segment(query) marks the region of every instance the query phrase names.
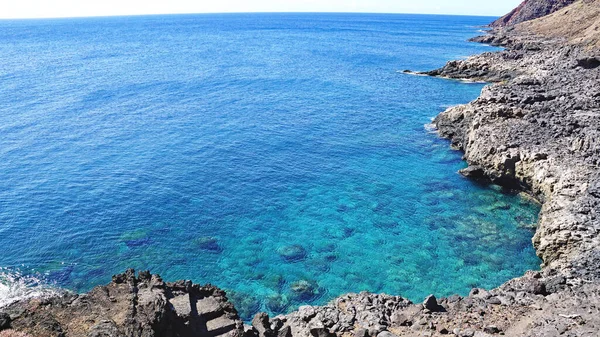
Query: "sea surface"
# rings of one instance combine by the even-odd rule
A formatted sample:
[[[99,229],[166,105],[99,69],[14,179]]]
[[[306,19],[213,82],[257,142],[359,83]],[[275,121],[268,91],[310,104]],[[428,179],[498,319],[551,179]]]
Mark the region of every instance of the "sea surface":
[[[419,302],[427,295],[467,294],[472,287],[493,287],[540,265],[530,242],[539,207],[516,195],[505,194],[497,188],[475,184],[455,173],[466,164],[429,126],[432,118],[449,106],[475,100],[484,85],[402,74],[403,69],[426,70],[442,66],[446,61],[496,49],[467,42],[491,17],[349,14],[229,14],[6,21],[0,21],[0,266],[0,305],[26,293],[28,289],[45,284],[82,292],[110,281],[112,275],[130,267],[150,270],[167,280],[190,279],[198,283],[212,283],[226,289],[245,320],[259,310],[282,314],[302,304],[323,304],[342,293],[368,291],[402,295]]]

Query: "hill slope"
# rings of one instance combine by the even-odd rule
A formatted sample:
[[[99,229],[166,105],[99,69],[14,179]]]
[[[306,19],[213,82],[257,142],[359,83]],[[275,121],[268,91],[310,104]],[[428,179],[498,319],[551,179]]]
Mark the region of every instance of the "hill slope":
[[[517,30],[521,32],[534,33],[540,35],[556,38],[563,38],[571,43],[587,45],[600,48],[600,0],[580,0],[569,6],[547,16],[543,17],[517,25]]]
[[[492,27],[501,27],[514,25],[526,21],[545,16],[563,8],[573,3],[576,0],[524,0],[519,6],[509,13],[489,25]]]

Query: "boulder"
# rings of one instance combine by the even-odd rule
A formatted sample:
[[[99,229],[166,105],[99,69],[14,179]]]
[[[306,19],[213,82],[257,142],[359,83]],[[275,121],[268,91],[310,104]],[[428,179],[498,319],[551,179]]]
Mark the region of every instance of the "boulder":
[[[290,245],[281,247],[277,250],[278,254],[287,262],[297,262],[305,259],[307,255],[306,249],[300,245]]]
[[[436,297],[433,295],[428,295],[422,304],[424,310],[428,310],[432,312],[439,312],[444,310],[444,308],[438,304]]]

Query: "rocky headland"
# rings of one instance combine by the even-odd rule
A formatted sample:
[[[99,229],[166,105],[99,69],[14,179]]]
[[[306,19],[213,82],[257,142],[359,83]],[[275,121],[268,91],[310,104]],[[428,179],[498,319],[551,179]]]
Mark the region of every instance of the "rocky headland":
[[[433,295],[418,304],[398,296],[365,293],[344,295],[321,307],[306,306],[285,316],[270,317],[265,314],[256,314],[251,325],[244,325],[224,292],[211,285],[200,286],[188,281],[167,283],[145,271],[136,275],[133,270],[114,276],[112,282],[82,295],[67,293],[14,303],[0,310],[0,336],[95,336],[248,336],[269,337],[314,336],[323,337],[346,336],[366,337],[423,336],[600,336],[600,49],[599,40],[600,0],[562,1],[543,1],[525,1],[519,9],[537,13],[527,19],[542,18],[514,25],[506,22],[475,41],[504,47],[503,51],[478,55],[459,61],[452,61],[442,68],[422,74],[447,78],[491,82],[475,101],[446,110],[434,120],[441,137],[448,138],[455,149],[462,151],[469,167],[461,172],[465,176],[500,185],[507,189],[525,192],[542,202],[543,206],[533,244],[543,263],[541,271],[532,271],[495,289],[473,289],[469,295],[435,299]]]

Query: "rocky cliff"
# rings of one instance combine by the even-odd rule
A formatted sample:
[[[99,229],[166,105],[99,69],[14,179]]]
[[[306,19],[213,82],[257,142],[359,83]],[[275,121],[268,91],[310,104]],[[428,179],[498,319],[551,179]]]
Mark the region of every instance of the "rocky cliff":
[[[519,6],[509,13],[490,24],[491,27],[503,27],[513,25],[530,20],[542,17],[552,13],[573,3],[576,0],[524,0]]]

